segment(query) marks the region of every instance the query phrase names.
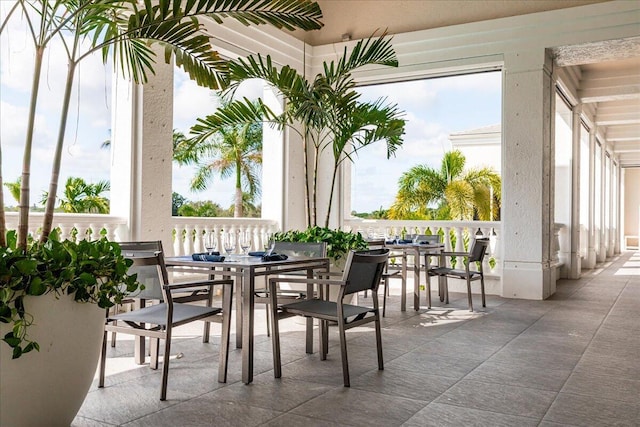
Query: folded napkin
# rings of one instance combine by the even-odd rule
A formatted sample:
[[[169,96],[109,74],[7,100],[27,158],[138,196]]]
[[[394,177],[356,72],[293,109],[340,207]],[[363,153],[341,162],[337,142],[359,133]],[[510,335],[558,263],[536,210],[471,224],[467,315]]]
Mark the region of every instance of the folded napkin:
[[[195,253],[192,255],[192,259],[196,261],[201,261],[220,262],[224,261],[225,257],[219,255],[219,252],[214,252],[213,254],[203,253]]]
[[[279,254],[273,253],[271,254],[264,254],[262,257],[262,261],[280,261],[287,260],[288,256],[284,254]]]
[[[261,257],[265,255],[265,251],[254,251],[252,252],[248,252],[249,257],[250,256]]]
[[[389,240],[384,243],[388,244],[406,244],[413,243],[413,240],[409,239],[399,239],[395,240]]]

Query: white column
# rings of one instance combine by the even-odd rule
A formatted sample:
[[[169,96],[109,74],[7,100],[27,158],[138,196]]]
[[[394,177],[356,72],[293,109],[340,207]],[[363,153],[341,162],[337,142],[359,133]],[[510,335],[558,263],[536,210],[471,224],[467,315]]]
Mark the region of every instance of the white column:
[[[135,85],[119,76],[115,78],[112,135],[111,202],[111,213],[128,218],[129,238],[133,240],[162,240],[165,251],[169,254],[173,253],[171,213],[172,179],[173,88],[173,65],[164,64],[164,50],[157,50],[157,62],[154,66],[155,74],[148,73],[149,81],[144,85]]]
[[[589,216],[588,247],[587,258],[584,266],[589,269],[593,269],[596,264],[597,255],[596,251],[595,226],[595,211],[596,207],[595,194],[595,158],[596,152],[595,148],[596,144],[596,135],[595,126],[590,130],[589,139]]]
[[[554,235],[553,206],[553,152],[551,144],[554,91],[551,79],[550,66],[551,62],[542,48],[534,51],[525,51],[505,55],[505,64],[503,122],[503,212],[502,216],[503,236],[503,259],[502,296],[543,300],[555,292],[555,284],[550,267],[551,242]]]
[[[580,187],[585,184],[580,182],[581,130],[581,118],[582,106],[579,104],[573,107],[572,128],[572,141],[573,145],[572,164],[572,194],[571,217],[570,255],[568,260],[569,264],[568,269],[568,276],[571,280],[580,278],[581,270],[580,239]]]
[[[606,181],[605,177],[606,169],[606,143],[603,139],[600,152],[600,200],[596,200],[596,209],[600,209],[600,223],[597,225],[599,229],[599,247],[596,248],[597,252],[596,262],[604,262],[606,259],[606,245],[605,214],[605,201]]]
[[[286,150],[289,145],[285,141],[283,131],[279,130],[268,124],[263,124],[263,148],[262,171],[262,218],[277,220],[281,229],[285,218],[287,193],[283,191],[285,184],[287,175],[285,167],[286,157]],[[263,100],[274,112],[279,113],[282,111],[282,99],[278,97],[270,87],[265,85],[263,92]]]

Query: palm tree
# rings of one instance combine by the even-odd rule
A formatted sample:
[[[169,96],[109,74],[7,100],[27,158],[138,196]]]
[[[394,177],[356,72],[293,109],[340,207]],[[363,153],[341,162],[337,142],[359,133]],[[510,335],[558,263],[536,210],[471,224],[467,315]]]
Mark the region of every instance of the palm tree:
[[[19,177],[13,182],[8,182],[4,183],[4,186],[8,189],[10,193],[17,202],[21,201],[20,200],[20,196],[21,178]],[[0,193],[2,192],[1,190]]]
[[[464,170],[466,160],[463,154],[458,150],[446,152],[439,170],[423,165],[414,166],[402,175],[399,181],[399,190],[389,213],[390,219],[425,219],[492,220],[499,219],[501,186],[500,176],[491,168],[472,169],[468,171]]]
[[[300,135],[304,145],[304,152],[308,155],[312,149],[313,174],[312,183],[307,182],[305,190],[308,225],[317,225],[317,211],[318,175],[320,156],[327,149],[333,155],[333,166],[330,193],[324,226],[328,228],[337,172],[343,161],[350,160],[359,149],[378,141],[385,141],[387,145],[387,158],[393,155],[402,142],[405,121],[400,118],[403,114],[396,105],[387,104],[383,98],[370,103],[359,101],[360,94],[355,90],[355,82],[351,74],[354,70],[369,65],[398,66],[397,59],[389,39],[383,36],[359,41],[348,55],[346,47],[339,61],[324,64],[323,73],[317,75],[311,81],[288,65],[278,69],[273,65],[270,55],[265,58],[259,56],[229,62],[230,89],[232,93],[242,81],[257,78],[262,79],[281,92],[286,101],[285,110],[282,115],[277,115],[260,103],[258,110],[246,102],[237,101],[230,106],[228,115],[217,115],[217,121],[238,121],[242,117],[247,121],[263,119],[282,126],[288,126]],[[309,170],[307,155],[304,159],[305,177]]]
[[[156,55],[151,44],[158,43],[165,48],[166,60],[173,54],[176,65],[183,68],[198,84],[214,89],[225,87],[227,79],[227,63],[211,46],[209,36],[202,33],[198,17],[207,16],[221,23],[224,17],[231,17],[245,24],[269,24],[290,30],[298,28],[306,30],[320,28],[321,11],[317,3],[305,0],[256,1],[252,0],[212,0],[208,1],[176,0],[139,1],[135,0],[18,0],[11,8],[5,20],[0,23],[0,35],[8,27],[7,23],[15,15],[26,18],[35,50],[34,70],[23,158],[18,235],[18,247],[26,247],[28,227],[31,158],[35,117],[42,66],[47,48],[53,39],[60,39],[64,46],[68,64],[57,140],[41,236],[42,242],[47,239],[51,229],[61,161],[61,157],[75,72],[82,59],[99,51],[105,61],[113,54],[122,72],[138,83],[146,83],[148,73],[152,73]],[[5,246],[4,202],[0,197],[0,245]],[[0,186],[3,180],[0,170]]]
[[[235,181],[234,208],[234,217],[243,217],[243,200],[246,194],[247,202],[252,202],[260,192],[260,184],[259,177],[262,161],[262,124],[258,122],[234,124],[221,124],[205,119],[198,118],[198,123],[190,129],[191,138],[186,138],[181,134],[174,133],[174,160],[181,164],[197,164],[197,171],[191,182],[190,188],[195,191],[204,191],[213,180],[215,174],[219,174],[221,179],[233,177]],[[219,112],[223,115],[229,103],[223,100]]]
[[[110,191],[110,183],[107,181],[100,181],[94,184],[88,183],[83,179],[78,177],[69,177],[65,184],[64,197],[60,198],[60,208],[67,213],[92,213],[109,214],[109,199],[103,196],[104,192]],[[48,195],[44,193],[42,203],[47,203]]]

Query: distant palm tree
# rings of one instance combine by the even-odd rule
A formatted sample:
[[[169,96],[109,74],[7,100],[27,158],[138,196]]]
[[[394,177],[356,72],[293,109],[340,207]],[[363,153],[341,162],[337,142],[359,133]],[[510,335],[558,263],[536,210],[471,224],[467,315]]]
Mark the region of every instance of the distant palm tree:
[[[466,172],[464,168],[466,161],[464,155],[458,150],[446,152],[439,170],[423,165],[413,167],[402,175],[399,181],[399,190],[389,213],[390,219],[417,219],[421,218],[445,220],[449,219],[462,220],[499,220],[501,185],[500,175],[490,168],[473,169]]]
[[[8,182],[4,183],[4,185],[9,191],[13,198],[19,203],[20,199],[21,177],[19,177],[13,182]]]
[[[223,180],[233,176],[235,180],[234,211],[234,217],[243,217],[243,200],[253,202],[256,196],[260,194],[260,185],[259,178],[262,162],[262,124],[258,122],[233,125],[198,118],[198,123],[191,128],[191,138],[177,137],[174,131],[174,160],[183,165],[193,164],[197,165],[197,171],[191,182],[190,188],[195,191],[203,191],[208,187],[217,172]],[[229,104],[223,100],[218,112],[223,115]]]
[[[59,199],[60,203],[59,208],[68,213],[94,213],[109,214],[109,200],[101,194],[110,190],[110,183],[107,181],[100,181],[94,184],[87,183],[84,179],[77,177],[69,177],[65,184],[64,197]],[[42,202],[46,204],[47,196],[46,192],[43,196]]]

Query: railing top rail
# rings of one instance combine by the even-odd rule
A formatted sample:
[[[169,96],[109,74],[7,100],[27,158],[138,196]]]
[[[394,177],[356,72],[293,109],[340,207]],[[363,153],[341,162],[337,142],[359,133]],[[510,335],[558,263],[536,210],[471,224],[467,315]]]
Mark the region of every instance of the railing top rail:
[[[460,227],[500,227],[501,223],[500,221],[462,221],[450,220],[446,221],[428,220],[396,220],[374,219],[350,218],[344,220],[344,224],[347,225],[357,224],[364,227],[375,226],[388,226],[393,227],[402,224],[403,226],[418,227],[428,227],[432,226],[439,227],[455,226]]]

